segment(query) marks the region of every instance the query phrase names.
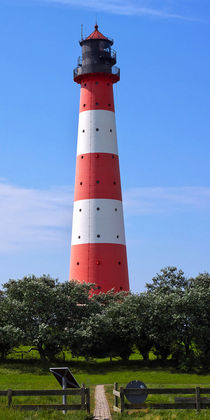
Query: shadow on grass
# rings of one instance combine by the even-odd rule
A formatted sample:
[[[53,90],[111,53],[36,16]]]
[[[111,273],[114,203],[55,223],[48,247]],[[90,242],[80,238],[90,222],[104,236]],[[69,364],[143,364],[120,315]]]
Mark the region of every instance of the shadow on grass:
[[[135,370],[147,371],[152,370],[160,371],[165,370],[170,371],[170,373],[183,373],[183,372],[175,367],[170,361],[166,361],[163,365],[159,360],[152,360],[148,362],[144,362],[143,360],[133,360],[125,361],[119,360],[107,361],[102,361],[98,362],[97,360],[85,361],[78,360],[64,361],[60,359],[56,359],[50,362],[49,360],[44,361],[33,359],[21,360],[8,359],[0,363],[0,368],[15,370],[20,370],[20,373],[35,373],[41,375],[45,375],[49,373],[49,368],[53,366],[68,366],[73,372],[78,373],[82,373],[98,375],[105,374],[110,372],[117,371],[121,372],[126,371],[130,369]],[[210,369],[192,369],[185,373],[190,373],[200,375],[207,375],[210,373]]]

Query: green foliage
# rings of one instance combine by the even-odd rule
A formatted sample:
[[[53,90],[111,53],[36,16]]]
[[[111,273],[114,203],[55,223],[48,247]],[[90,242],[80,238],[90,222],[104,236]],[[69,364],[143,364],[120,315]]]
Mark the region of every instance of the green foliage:
[[[8,324],[1,327],[0,328],[0,353],[1,359],[4,359],[7,355],[15,346],[19,344],[21,337],[22,337],[21,330],[12,325]]]
[[[132,351],[132,347],[134,342],[132,321],[130,316],[131,310],[130,306],[128,304],[128,299],[124,298],[124,300],[119,302],[111,300],[107,306],[101,304],[96,313],[91,314],[91,316],[81,322],[79,327],[73,333],[72,350],[74,354],[85,356],[87,358],[120,356],[124,359],[128,359]]]
[[[60,284],[48,276],[43,276],[37,279],[34,275],[16,281],[12,279],[4,285],[5,297],[10,315],[12,325],[20,330],[24,339],[24,344],[28,344],[39,351],[41,359],[53,359],[69,342],[69,332],[84,317],[89,315],[88,309],[91,310],[91,304],[89,304],[89,298],[90,286],[73,283],[68,283]]]
[[[11,317],[12,317],[12,312],[11,314],[12,309],[9,304],[8,299],[4,297],[2,293],[1,292],[0,299],[0,359],[4,359],[7,355],[13,348],[19,344],[22,337],[22,333],[20,329],[13,324]]]
[[[160,273],[159,273],[152,279],[152,283],[146,283],[146,287],[149,292],[156,292],[166,294],[175,292],[175,293],[184,291],[189,287],[190,283],[190,281],[185,278],[184,274],[185,273],[181,270],[178,271],[176,267],[173,267],[169,266],[160,270]]]
[[[93,295],[94,285],[74,282],[59,283],[57,280],[45,275],[41,277],[30,276],[16,281],[12,280],[5,284],[0,294],[0,357],[4,359],[12,349],[21,344],[27,345],[38,351],[42,360],[53,360],[64,350],[70,350],[75,357],[83,356],[87,359],[108,357],[112,358],[118,356],[125,360],[132,354],[134,348],[138,348],[145,362],[149,362],[149,355],[151,350],[163,364],[170,358],[173,365],[186,371],[191,369],[210,366],[210,275],[206,273],[200,274],[194,279],[186,279],[183,272],[175,267],[165,267],[152,280],[151,284],[146,284],[146,292],[138,294],[109,292]]]

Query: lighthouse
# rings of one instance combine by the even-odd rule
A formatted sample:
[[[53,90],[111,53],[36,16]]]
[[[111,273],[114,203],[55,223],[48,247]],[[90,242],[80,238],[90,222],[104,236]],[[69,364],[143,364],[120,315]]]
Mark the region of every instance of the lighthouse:
[[[96,289],[95,293],[106,292],[112,289],[116,292],[121,291],[129,291],[129,286],[124,224],[120,175],[115,116],[113,85],[120,80],[120,70],[116,66],[116,52],[112,49],[113,41],[102,34],[98,29],[97,23],[95,29],[88,37],[79,41],[82,48],[82,57],[78,59],[78,64],[74,72],[74,81],[81,85],[79,117],[74,202],[70,267],[70,280],[96,284]]]

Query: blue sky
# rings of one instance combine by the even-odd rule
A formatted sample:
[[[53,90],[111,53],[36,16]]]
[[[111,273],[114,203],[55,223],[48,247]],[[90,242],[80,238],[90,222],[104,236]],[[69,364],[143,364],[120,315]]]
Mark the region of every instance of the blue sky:
[[[19,278],[26,274],[40,275],[47,272],[63,281],[68,279],[78,116],[79,106],[79,87],[73,82],[72,71],[80,54],[80,28],[83,23],[85,36],[92,32],[96,19],[102,32],[115,40],[114,47],[117,51],[118,65],[121,69],[121,81],[115,88],[116,117],[122,182],[130,282],[132,291],[144,290],[144,285],[164,266],[173,265],[183,269],[188,277],[210,269],[210,192],[209,169],[210,141],[210,4],[208,0],[101,0],[0,0],[0,214],[0,282],[4,283],[10,278]]]

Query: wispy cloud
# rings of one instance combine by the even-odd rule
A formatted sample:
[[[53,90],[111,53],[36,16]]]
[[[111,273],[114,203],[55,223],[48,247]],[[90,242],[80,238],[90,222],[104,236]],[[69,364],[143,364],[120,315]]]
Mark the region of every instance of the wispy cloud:
[[[73,188],[67,187],[52,188],[43,190],[24,188],[12,185],[0,180],[0,252],[4,253],[21,251],[34,249],[45,250],[47,247],[57,249],[64,246],[67,241],[70,241],[70,236],[73,196]],[[146,215],[167,213],[173,215],[177,212],[192,212],[196,213],[210,211],[210,187],[179,187],[169,188],[155,187],[153,188],[135,188],[124,192],[124,206],[127,217],[131,217],[135,215]]]
[[[70,231],[72,210],[73,192],[72,188],[54,188],[46,190],[27,189],[8,184],[0,180],[0,252],[15,251],[31,248],[32,249],[44,249],[46,245],[50,247],[61,247]]]
[[[189,0],[121,0],[88,0],[41,0],[50,3],[56,3],[70,6],[79,7],[96,11],[109,13],[113,14],[124,15],[130,15],[149,16],[158,18],[173,19],[178,19],[192,21],[198,21],[197,17],[190,16]],[[187,10],[182,6],[187,3]]]
[[[210,211],[210,187],[156,187],[150,188],[134,188],[125,192],[124,197],[124,205],[127,213],[133,215],[165,213],[184,212],[193,212]]]

